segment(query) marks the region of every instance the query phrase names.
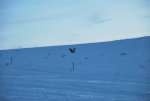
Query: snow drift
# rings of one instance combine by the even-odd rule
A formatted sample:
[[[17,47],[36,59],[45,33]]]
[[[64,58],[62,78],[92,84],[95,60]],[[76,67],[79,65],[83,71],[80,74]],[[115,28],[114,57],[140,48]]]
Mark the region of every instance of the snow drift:
[[[0,101],[150,101],[150,44],[150,37],[144,37],[132,39],[122,40],[107,42],[87,44],[73,45],[47,47],[31,48],[24,49],[4,50],[0,50]],[[77,51],[73,54],[69,52],[69,48],[75,48]],[[74,71],[72,67],[74,61]]]

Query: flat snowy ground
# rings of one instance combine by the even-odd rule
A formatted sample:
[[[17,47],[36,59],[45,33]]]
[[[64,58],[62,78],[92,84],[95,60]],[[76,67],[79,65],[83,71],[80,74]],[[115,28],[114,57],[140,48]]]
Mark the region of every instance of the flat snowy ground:
[[[1,50],[0,53],[0,101],[150,101],[150,37],[139,38],[126,40],[115,41],[102,43],[98,43],[78,45],[73,45],[53,47],[33,48],[26,49],[6,50]],[[73,48],[76,47],[76,53],[72,55],[69,51],[69,48]],[[73,61],[75,64],[75,70],[72,70],[72,65]]]

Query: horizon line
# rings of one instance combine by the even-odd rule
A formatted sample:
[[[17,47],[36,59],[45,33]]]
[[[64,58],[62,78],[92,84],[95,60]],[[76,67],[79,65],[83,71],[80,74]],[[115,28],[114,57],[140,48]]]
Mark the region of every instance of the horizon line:
[[[111,42],[125,40],[135,39],[139,38],[150,37],[150,35],[144,35],[146,36],[141,36],[128,38],[124,38],[112,40],[108,40],[99,42],[91,42],[87,43],[89,42],[86,43],[82,42],[84,43],[80,43],[66,44],[55,45],[45,46],[39,46],[29,47],[25,47],[21,48],[23,47],[17,48],[12,48],[0,49],[0,51],[7,50],[11,50],[24,49],[38,48],[50,47],[54,47],[65,46],[78,45],[92,44],[96,43],[94,44],[98,43],[102,43]]]

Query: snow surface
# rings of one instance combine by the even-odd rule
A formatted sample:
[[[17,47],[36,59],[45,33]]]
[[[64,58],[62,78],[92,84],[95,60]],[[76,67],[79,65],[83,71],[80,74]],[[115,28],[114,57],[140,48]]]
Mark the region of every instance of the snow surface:
[[[0,50],[0,101],[150,101],[150,41],[150,37],[143,37],[139,38],[124,40],[114,41],[108,42],[87,44],[62,46],[50,47],[44,47],[23,49],[5,50]],[[69,52],[69,48],[74,48],[75,47],[77,52],[73,54]],[[73,61],[75,64],[75,70],[72,70],[72,65]]]

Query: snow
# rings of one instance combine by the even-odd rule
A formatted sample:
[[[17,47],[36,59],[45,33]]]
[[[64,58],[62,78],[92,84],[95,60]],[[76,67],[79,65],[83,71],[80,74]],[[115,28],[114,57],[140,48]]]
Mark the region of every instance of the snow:
[[[132,39],[122,40],[107,42],[76,45],[57,46],[21,49],[7,50],[0,50],[0,101],[150,101],[150,49],[149,45],[150,41],[150,37],[144,37]],[[76,48],[76,53],[70,53],[68,48]],[[75,70],[72,70],[72,65],[73,61],[75,64]],[[12,63],[10,62],[12,57]]]

